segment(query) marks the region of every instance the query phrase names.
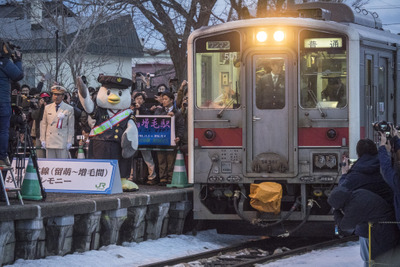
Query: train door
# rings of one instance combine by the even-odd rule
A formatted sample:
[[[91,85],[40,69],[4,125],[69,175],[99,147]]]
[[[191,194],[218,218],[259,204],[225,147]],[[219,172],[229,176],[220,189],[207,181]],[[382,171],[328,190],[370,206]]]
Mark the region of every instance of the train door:
[[[377,84],[376,101],[377,105],[376,110],[377,114],[376,121],[387,120],[385,121],[390,120],[388,114],[389,107],[388,86],[388,59],[384,57],[379,57],[377,72]]]
[[[294,120],[293,115],[293,99],[295,90],[289,90],[293,78],[292,57],[288,54],[258,54],[252,56],[252,80],[253,88],[250,101],[251,118],[249,118],[250,123],[249,127],[251,132],[248,142],[248,161],[247,171],[257,176],[268,177],[282,177],[294,172],[294,136],[295,136],[293,124]]]
[[[386,121],[391,121],[392,119],[390,116],[393,104],[391,104],[391,89],[393,86],[393,81],[389,79],[391,71],[389,68],[389,54],[381,53],[365,54],[365,76],[364,80],[365,90],[365,108],[364,112],[366,121],[365,124],[365,137],[373,139],[375,135],[374,134],[372,124],[374,122],[385,120]]]
[[[365,110],[364,112],[365,116],[365,137],[373,138],[373,130],[372,123],[375,119],[374,110],[374,98],[374,94],[373,77],[373,56],[371,55],[366,55],[365,58],[365,75],[364,79],[365,93],[365,106],[364,104]]]

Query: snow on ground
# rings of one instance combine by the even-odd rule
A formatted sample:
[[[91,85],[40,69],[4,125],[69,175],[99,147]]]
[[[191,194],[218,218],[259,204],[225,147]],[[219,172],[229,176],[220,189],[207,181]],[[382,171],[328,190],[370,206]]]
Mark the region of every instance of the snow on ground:
[[[32,260],[17,260],[12,266],[34,267],[38,266],[43,267],[51,267],[55,266],[60,267],[94,266],[98,267],[103,266],[111,267],[118,266],[138,266],[151,263],[184,256],[194,253],[199,253],[224,247],[252,239],[254,237],[231,235],[223,235],[217,234],[215,230],[200,231],[197,236],[187,235],[172,235],[156,240],[151,240],[139,243],[125,243],[121,246],[111,245],[103,247],[96,251],[89,251],[82,253],[76,253],[63,256],[51,256],[44,259]],[[313,251],[307,254],[284,259],[260,266],[276,267],[281,266],[317,266],[321,267],[338,266],[345,267],[362,266],[362,262],[359,255],[359,246],[358,242],[348,242],[348,243],[335,247],[322,250]]]

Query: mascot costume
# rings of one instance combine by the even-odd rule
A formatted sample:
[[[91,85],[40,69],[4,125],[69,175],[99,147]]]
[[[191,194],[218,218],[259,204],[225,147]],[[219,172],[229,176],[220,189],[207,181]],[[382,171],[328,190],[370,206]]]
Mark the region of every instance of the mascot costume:
[[[95,124],[89,135],[92,148],[92,154],[94,159],[117,159],[119,164],[122,186],[123,191],[133,191],[138,190],[138,186],[134,183],[127,180],[130,174],[130,162],[131,158],[136,152],[138,145],[138,132],[132,110],[129,108],[131,103],[131,98],[130,89],[133,82],[129,79],[112,76],[107,76],[100,74],[97,81],[102,85],[99,90],[96,99],[93,101],[90,96],[89,92],[81,77],[77,77],[78,92],[80,101],[87,113],[95,120]]]

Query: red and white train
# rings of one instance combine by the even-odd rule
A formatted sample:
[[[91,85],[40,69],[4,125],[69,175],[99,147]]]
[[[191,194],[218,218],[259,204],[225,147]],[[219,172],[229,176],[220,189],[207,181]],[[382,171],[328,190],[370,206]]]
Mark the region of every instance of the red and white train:
[[[302,225],[316,231],[318,225],[326,234],[333,225],[330,205],[326,202],[329,193],[340,177],[340,164],[342,156],[348,153],[351,158],[356,159],[355,146],[360,138],[374,138],[372,122],[384,120],[398,124],[397,112],[400,95],[397,90],[400,86],[400,36],[383,30],[381,22],[376,15],[363,10],[356,11],[345,4],[320,2],[295,5],[295,17],[273,17],[236,21],[199,29],[193,32],[188,40],[189,98],[189,181],[194,183],[194,218],[198,220],[227,220],[226,228],[243,219],[262,226],[272,234],[288,233]],[[259,184],[264,182],[273,182],[281,185],[283,193],[278,213],[262,212],[254,208],[249,197],[251,184]]]

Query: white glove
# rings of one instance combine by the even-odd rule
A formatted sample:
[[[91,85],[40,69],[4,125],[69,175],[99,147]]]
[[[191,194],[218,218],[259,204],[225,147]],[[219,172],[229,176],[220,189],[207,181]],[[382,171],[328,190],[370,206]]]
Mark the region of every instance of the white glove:
[[[43,141],[41,143],[42,148],[45,149],[46,147],[46,143],[47,142]]]
[[[72,146],[72,144],[71,143],[67,143],[67,146],[66,147],[68,151]]]

